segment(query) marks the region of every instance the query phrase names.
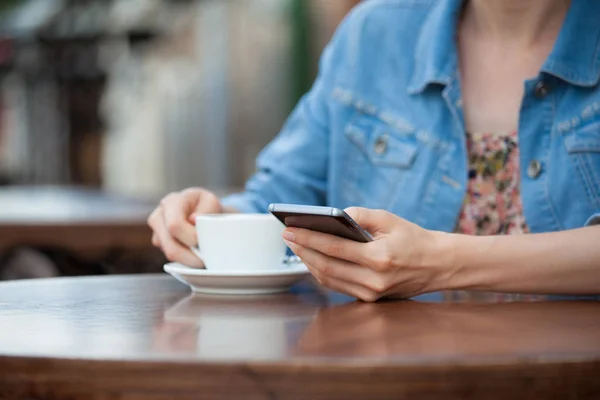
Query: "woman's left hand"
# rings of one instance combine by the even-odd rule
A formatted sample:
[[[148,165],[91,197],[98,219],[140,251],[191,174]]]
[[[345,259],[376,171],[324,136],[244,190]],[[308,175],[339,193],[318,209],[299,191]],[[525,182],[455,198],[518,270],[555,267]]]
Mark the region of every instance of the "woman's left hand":
[[[424,293],[446,289],[452,273],[435,260],[439,241],[445,234],[427,230],[385,211],[360,208],[350,208],[345,211],[363,228],[373,235],[374,241],[367,243],[361,243],[318,232],[295,228],[287,228],[284,233],[284,241],[302,260],[321,284],[338,292],[344,293],[368,302],[375,301],[383,297],[397,297],[408,298]]]

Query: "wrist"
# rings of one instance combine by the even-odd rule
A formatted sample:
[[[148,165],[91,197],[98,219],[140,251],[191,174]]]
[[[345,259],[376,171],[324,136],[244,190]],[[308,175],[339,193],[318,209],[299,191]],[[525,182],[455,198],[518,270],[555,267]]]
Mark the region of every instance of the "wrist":
[[[424,267],[435,270],[435,278],[433,283],[434,291],[447,290],[457,290],[466,289],[470,286],[465,278],[467,269],[464,260],[464,249],[477,245],[469,242],[475,237],[471,236],[444,232],[433,231],[430,239],[428,242],[428,248],[423,259],[424,263]]]
[[[442,261],[447,272],[448,290],[492,290],[494,278],[500,273],[500,268],[490,268],[496,264],[490,261],[496,257],[496,240],[499,238],[495,236],[478,236],[459,234],[447,234],[438,242],[439,252]]]

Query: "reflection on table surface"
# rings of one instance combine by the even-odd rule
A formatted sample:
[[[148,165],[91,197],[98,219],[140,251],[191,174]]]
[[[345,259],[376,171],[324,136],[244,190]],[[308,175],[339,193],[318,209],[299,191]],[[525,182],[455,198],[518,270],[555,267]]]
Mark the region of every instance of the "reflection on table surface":
[[[298,334],[305,330],[321,308],[327,306],[327,298],[323,296],[302,296],[291,294],[239,297],[227,297],[191,295],[183,299],[164,312],[163,319],[158,322],[155,329],[154,344],[156,351],[167,353],[193,353],[202,358],[215,359],[280,359],[289,355],[289,349],[293,348],[298,340]]]
[[[577,357],[600,357],[600,303],[571,301],[560,301],[488,303],[429,303],[406,301],[398,303],[371,304],[356,302],[321,310],[304,333],[295,350],[295,354],[334,357],[368,357],[387,358],[391,357],[437,359],[451,360],[484,357],[500,357],[521,358],[542,356],[549,358],[562,356]]]
[[[165,311],[155,342],[164,352],[194,352],[202,358],[257,358],[276,359],[290,357],[300,357],[393,359],[408,361],[412,359],[453,361],[457,359],[542,357],[599,357],[600,350],[600,303],[589,301],[552,301],[542,296],[517,296],[509,297],[492,293],[480,293],[470,294],[464,292],[457,296],[448,292],[444,298],[461,301],[431,302],[432,297],[425,297],[425,301],[405,301],[383,302],[372,304],[355,301],[339,304],[329,304],[326,297],[308,303],[299,296],[289,295],[249,299],[230,299],[190,296]]]
[[[325,362],[349,360],[358,357],[363,362],[393,364],[528,361],[535,362],[548,359],[575,360],[600,358],[600,302],[584,301],[548,301],[540,297],[533,301],[498,302],[498,296],[478,294],[473,301],[461,295],[461,302],[448,301],[452,296],[431,295],[410,301],[399,301],[370,304],[328,292],[309,281],[295,288],[293,292],[279,295],[243,297],[192,296],[188,288],[166,275],[141,275],[82,278],[67,278],[0,283],[0,355],[28,355],[101,359],[158,360]]]

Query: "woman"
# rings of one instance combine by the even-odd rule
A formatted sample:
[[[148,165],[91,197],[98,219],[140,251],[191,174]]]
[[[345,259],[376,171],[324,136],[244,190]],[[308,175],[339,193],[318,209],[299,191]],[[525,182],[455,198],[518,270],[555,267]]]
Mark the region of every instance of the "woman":
[[[302,99],[278,137],[260,154],[257,173],[247,182],[246,192],[221,200],[203,189],[191,189],[167,196],[149,219],[155,245],[161,247],[169,259],[198,266],[198,261],[186,248],[195,244],[191,215],[209,212],[265,212],[270,202],[367,207],[348,209],[348,213],[375,236],[375,242],[361,244],[310,231],[289,229],[283,234],[286,241],[323,285],[370,302],[385,296],[408,297],[427,292],[449,289],[487,290],[505,292],[580,294],[600,293],[600,226],[591,226],[600,220],[600,4],[594,0],[421,0],[370,0],[355,9],[341,26],[321,59],[320,74],[311,91]]]

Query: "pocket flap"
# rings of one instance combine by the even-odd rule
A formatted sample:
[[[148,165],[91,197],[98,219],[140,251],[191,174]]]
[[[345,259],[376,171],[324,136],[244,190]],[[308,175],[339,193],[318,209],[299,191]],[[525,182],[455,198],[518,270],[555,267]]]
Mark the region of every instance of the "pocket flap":
[[[402,168],[409,168],[413,163],[418,152],[418,146],[416,138],[411,135],[400,136],[394,132],[393,128],[383,122],[372,118],[364,117],[355,119],[346,128],[346,134],[350,141],[354,143],[374,164],[382,166]]]
[[[594,152],[600,152],[600,121],[596,121],[575,131],[565,138],[565,144],[569,153]]]

